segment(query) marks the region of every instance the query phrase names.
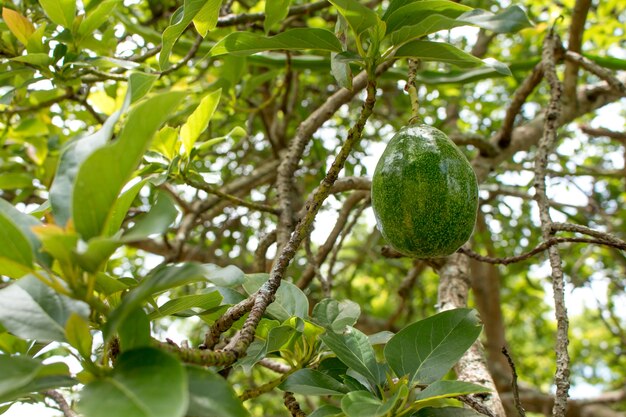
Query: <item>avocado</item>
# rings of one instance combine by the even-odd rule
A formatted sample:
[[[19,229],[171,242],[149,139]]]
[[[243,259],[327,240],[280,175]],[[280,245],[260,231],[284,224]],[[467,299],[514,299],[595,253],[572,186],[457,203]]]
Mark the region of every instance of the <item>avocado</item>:
[[[410,125],[399,130],[391,139],[378,162],[373,176],[371,200],[378,227],[382,235],[393,248],[409,257],[420,258],[442,257],[452,254],[470,238],[475,224],[478,202],[478,189],[476,176],[466,157],[446,135],[436,128],[425,125]]]

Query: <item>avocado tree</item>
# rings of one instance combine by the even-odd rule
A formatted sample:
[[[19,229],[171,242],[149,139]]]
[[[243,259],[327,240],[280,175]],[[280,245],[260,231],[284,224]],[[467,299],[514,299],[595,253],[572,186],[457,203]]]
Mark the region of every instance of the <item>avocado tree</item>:
[[[15,415],[25,402],[45,405],[65,417],[417,416],[623,416],[626,408],[626,344],[624,300],[626,95],[625,5],[618,1],[521,2],[426,0],[266,0],[126,0],[15,0],[1,2],[0,42],[0,414]],[[437,135],[450,149],[443,160],[425,159],[418,172],[437,172],[443,181],[411,189],[411,178],[389,177],[371,192],[374,168],[391,138],[411,124]],[[386,151],[398,171],[413,175],[416,156],[430,147],[422,143]],[[382,196],[375,215],[393,228],[379,233],[370,203]],[[445,182],[458,162],[464,165],[461,181]]]

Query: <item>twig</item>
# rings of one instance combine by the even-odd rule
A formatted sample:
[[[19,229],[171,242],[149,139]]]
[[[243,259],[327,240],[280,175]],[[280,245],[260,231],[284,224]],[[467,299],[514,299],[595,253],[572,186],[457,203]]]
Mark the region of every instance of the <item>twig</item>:
[[[77,413],[73,411],[71,407],[65,399],[63,395],[59,392],[55,390],[49,390],[44,392],[44,395],[53,400],[59,407],[65,417],[78,417]]]
[[[612,244],[619,248],[626,246],[626,241],[620,239],[616,237],[609,233],[596,230],[590,228],[585,226],[567,223],[555,222],[551,224],[551,229],[555,231],[564,231],[584,234],[590,236],[594,237],[598,239],[603,240]]]
[[[525,254],[502,258],[498,258],[480,255],[467,247],[461,247],[458,252],[478,261],[486,263],[507,265],[526,260],[541,252],[546,250],[551,247],[561,243],[585,243],[603,245],[626,251],[626,244],[617,244],[617,243],[601,239],[594,239],[571,237],[553,237],[548,240],[543,242]]]
[[[543,239],[547,241],[553,236],[552,221],[549,211],[550,207],[546,194],[545,170],[547,166],[548,156],[555,145],[561,110],[562,85],[557,76],[556,71],[554,54],[558,44],[553,27],[544,40],[542,59],[545,76],[550,86],[551,97],[545,116],[543,137],[540,139],[536,157],[534,186],[536,191],[536,197],[539,209]],[[569,325],[565,301],[564,280],[560,254],[556,246],[552,246],[547,249],[552,273],[552,281],[555,305],[555,313],[557,321],[556,360],[556,368],[555,378],[556,392],[553,413],[553,417],[564,417],[567,409],[567,398],[570,384],[569,377],[568,329]]]
[[[487,157],[493,157],[497,155],[499,151],[492,143],[488,141],[484,138],[479,135],[471,135],[461,134],[456,133],[450,135],[450,139],[458,146],[465,146],[469,145],[473,146],[478,149],[481,155]]]
[[[405,84],[404,90],[408,93],[411,106],[411,116],[408,122],[410,124],[418,123],[420,119],[419,112],[419,98],[416,83],[416,76],[419,66],[419,60],[412,59],[408,59],[408,65],[409,67],[406,85]]]
[[[525,411],[522,405],[519,397],[518,376],[516,368],[512,358],[509,353],[506,347],[502,346],[502,354],[506,357],[512,372],[512,386],[514,401],[514,403],[520,417],[526,417]]]
[[[571,22],[569,27],[568,40],[568,50],[577,53],[581,51],[585,21],[586,21],[588,12],[591,5],[591,0],[576,0],[572,14]],[[566,61],[564,74],[563,89],[564,95],[566,100],[576,102],[576,87],[578,79],[578,61]]]
[[[232,327],[234,323],[250,311],[254,303],[254,296],[251,296],[235,305],[230,307],[223,315],[218,318],[205,335],[204,343],[198,347],[203,350],[209,349],[213,349],[218,342],[221,334]]]
[[[284,399],[284,403],[287,408],[293,417],[306,417],[307,415],[301,409],[299,404],[294,396],[292,392],[285,392],[283,397]]]
[[[197,52],[204,38],[198,34],[192,46],[187,53],[183,59],[177,62],[173,65],[162,71],[158,73],[160,77],[162,77],[177,70],[183,66],[193,58]]]
[[[274,361],[267,358],[263,358],[257,363],[266,368],[278,373],[285,374],[291,372],[292,368],[288,365],[284,364],[280,362]]]
[[[67,99],[72,99],[75,95],[74,91],[67,91],[67,92],[57,97],[47,100],[41,102],[35,105],[28,107],[21,107],[9,108],[3,111],[8,116],[15,114],[25,113],[39,110],[43,109]]]
[[[476,399],[474,395],[465,395],[457,397],[458,399],[469,406],[476,411],[484,415],[491,417],[496,417],[496,415],[490,410],[480,401]]]
[[[619,80],[612,72],[604,68],[583,56],[575,52],[569,51],[565,51],[565,58],[567,62],[574,62],[578,64],[588,71],[592,73],[607,82],[610,86],[623,95],[626,95],[626,85]]]
[[[604,128],[594,128],[588,125],[581,125],[580,127],[581,131],[588,135],[593,136],[604,136],[613,139],[615,139],[623,143],[626,143],[626,132],[619,132]]]
[[[270,246],[276,242],[276,230],[274,230],[264,236],[260,241],[255,252],[255,270],[261,272],[265,272],[267,260],[266,255],[268,250]]]
[[[259,289],[254,298],[254,304],[240,332],[230,342],[225,349],[232,351],[238,357],[243,356],[254,337],[257,326],[268,305],[274,300],[275,294],[281,282],[287,267],[295,255],[298,248],[307,235],[314,220],[323,203],[329,194],[353,147],[360,140],[366,121],[372,113],[376,97],[376,80],[370,79],[367,84],[367,96],[358,120],[350,130],[346,139],[325,177],[315,193],[309,199],[307,203],[307,213],[298,223],[287,244],[280,250],[280,254],[271,271],[269,280]]]
[[[524,80],[515,93],[511,102],[506,111],[505,117],[502,126],[494,138],[493,142],[497,143],[501,149],[507,148],[511,142],[511,135],[513,130],[515,119],[529,96],[540,82],[543,76],[543,64],[540,62],[534,67],[532,71]]]

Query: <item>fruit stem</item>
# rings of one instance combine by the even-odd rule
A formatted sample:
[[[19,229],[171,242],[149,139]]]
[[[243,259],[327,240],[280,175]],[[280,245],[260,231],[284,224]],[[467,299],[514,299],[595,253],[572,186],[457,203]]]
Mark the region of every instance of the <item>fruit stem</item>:
[[[419,123],[421,119],[419,115],[419,102],[418,93],[416,85],[416,75],[419,65],[419,60],[408,59],[408,63],[409,67],[408,73],[407,82],[405,86],[405,91],[409,94],[409,98],[411,103],[411,117],[409,120],[409,124]]]

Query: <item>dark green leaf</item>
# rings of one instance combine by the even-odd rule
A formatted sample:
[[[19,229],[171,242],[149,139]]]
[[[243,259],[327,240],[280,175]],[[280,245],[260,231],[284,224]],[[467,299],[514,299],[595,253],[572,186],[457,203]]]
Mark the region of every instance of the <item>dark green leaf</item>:
[[[278,50],[303,50],[307,49],[324,50],[337,52],[341,52],[341,45],[339,41],[332,32],[324,29],[312,28],[297,28],[285,31],[271,37],[267,37],[251,32],[235,32],[230,34],[216,43],[209,53],[208,56],[217,56],[227,54],[244,55],[248,55],[263,51]]]
[[[385,377],[382,366],[376,360],[375,352],[369,342],[367,336],[355,328],[348,326],[342,335],[332,332],[328,332],[320,337],[326,346],[334,352],[339,359],[352,369],[366,377],[372,386],[376,385],[382,382]]]
[[[190,398],[187,415],[195,417],[247,417],[250,415],[236,395],[231,386],[223,377],[205,368],[191,365],[186,365]]]
[[[93,152],[81,165],[76,176],[73,195],[73,216],[76,229],[81,235],[85,241],[103,233],[115,202],[124,185],[138,165],[154,134],[159,127],[167,118],[169,113],[162,110],[175,108],[185,95],[181,92],[172,92],[154,96],[140,104],[131,111],[124,127],[115,142],[104,146]]]
[[[188,383],[185,370],[180,362],[174,357],[169,354],[153,348],[143,348],[125,352],[121,354],[111,375],[94,381],[87,384],[81,393],[78,405],[79,411],[86,417],[132,416],[137,417],[181,417],[185,415],[189,401]]]
[[[169,59],[172,49],[177,40],[200,11],[206,3],[206,0],[185,0],[182,9],[177,10],[173,17],[170,25],[164,31],[162,37],[162,48],[159,57],[159,65],[162,71],[170,67]]]
[[[443,312],[409,325],[396,334],[385,346],[384,354],[388,364],[398,377],[408,375],[411,381],[425,384],[429,384],[442,378],[474,342],[481,332],[481,326],[475,311],[470,309],[456,309]]]
[[[196,294],[178,297],[170,300],[165,303],[149,315],[151,319],[171,315],[194,308],[205,310],[211,309],[219,306],[223,296],[217,291],[213,291],[205,294]]]
[[[328,405],[323,405],[315,410],[313,413],[309,414],[309,417],[343,417],[342,409],[332,406]]]
[[[304,395],[342,395],[349,391],[347,387],[328,375],[313,369],[300,369],[288,377],[279,387],[282,390]]]
[[[18,399],[32,393],[50,389],[71,386],[77,383],[69,375],[69,370],[66,364],[62,363],[54,363],[45,365],[37,360],[24,356],[16,356],[0,355],[0,369],[2,369],[2,378],[0,381],[0,403]]]
[[[50,257],[40,251],[41,243],[39,239],[32,230],[33,227],[39,226],[42,224],[39,220],[32,216],[21,212],[14,207],[4,199],[0,199],[0,215],[3,215],[13,222],[13,224],[19,228],[23,234],[29,241],[35,256],[42,265],[50,266],[51,261]],[[4,241],[0,239],[0,247],[5,246]],[[3,233],[0,230],[0,235]],[[3,251],[0,248],[0,253]]]
[[[124,351],[150,346],[151,342],[150,327],[150,320],[142,308],[137,308],[129,314],[122,322],[118,329],[121,350]]]
[[[358,391],[350,392],[342,398],[341,407],[347,417],[380,417],[387,416],[394,408],[400,399],[408,395],[408,388],[402,385],[396,392],[393,397],[385,401],[380,400],[368,391]]]
[[[75,313],[85,318],[89,315],[89,306],[81,301],[75,300],[60,294],[41,282],[30,274],[0,291],[0,323],[14,334],[25,339],[36,339],[42,341],[65,341],[65,325],[71,314]]]
[[[206,278],[215,285],[223,287],[234,287],[243,284],[245,280],[245,274],[240,269],[233,265],[229,265],[223,268],[212,264],[204,264],[207,272]]]

